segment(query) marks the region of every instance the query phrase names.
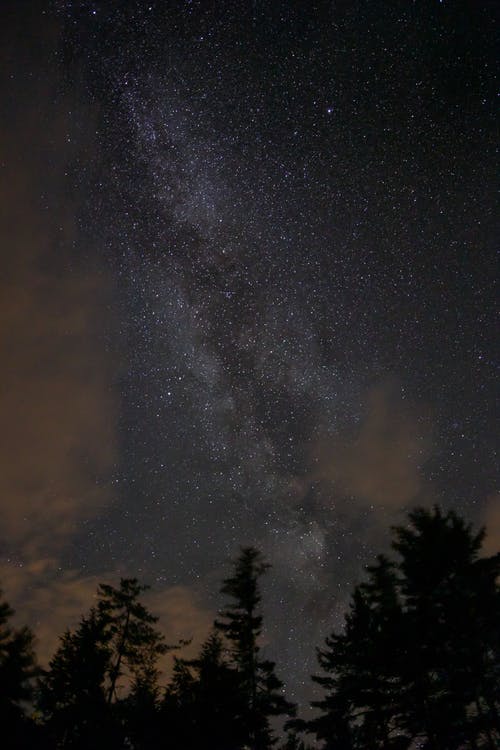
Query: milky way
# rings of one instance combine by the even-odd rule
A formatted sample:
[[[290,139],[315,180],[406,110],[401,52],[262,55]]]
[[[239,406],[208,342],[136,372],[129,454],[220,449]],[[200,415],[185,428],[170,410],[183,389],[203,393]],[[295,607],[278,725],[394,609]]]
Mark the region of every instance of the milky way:
[[[215,612],[219,582],[240,544],[257,544],[274,565],[265,586],[266,643],[292,698],[306,701],[312,689],[307,677],[315,669],[314,648],[340,620],[354,580],[387,541],[387,528],[414,504],[439,502],[481,522],[491,510],[495,486],[493,328],[493,185],[495,146],[492,5],[460,2],[351,2],[61,2],[40,13],[41,33],[54,38],[48,71],[54,106],[64,114],[64,127],[57,133],[76,227],[70,250],[62,251],[75,276],[91,266],[107,289],[92,332],[104,354],[117,453],[104,470],[94,468],[95,482],[108,499],[76,522],[58,556],[60,568],[92,575],[128,571],[155,585],[195,591],[201,606]],[[37,66],[36,51],[27,54],[21,74]]]

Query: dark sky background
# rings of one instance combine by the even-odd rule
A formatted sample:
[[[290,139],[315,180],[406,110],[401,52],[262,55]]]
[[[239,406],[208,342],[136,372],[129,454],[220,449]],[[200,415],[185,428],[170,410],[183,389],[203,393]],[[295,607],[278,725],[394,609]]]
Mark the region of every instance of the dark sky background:
[[[308,675],[315,670],[314,647],[340,622],[353,584],[388,541],[388,529],[414,505],[438,502],[491,529],[486,550],[495,551],[500,540],[500,506],[495,448],[495,182],[497,137],[494,32],[496,3],[456,0],[299,2],[293,0],[29,2],[1,2],[2,145],[0,318],[2,349],[0,402],[3,467],[0,479],[2,585],[20,617],[38,629],[42,660],[52,650],[57,634],[90,606],[96,582],[134,574],[153,585],[150,601],[170,637],[203,638],[220,601],[217,590],[241,544],[256,544],[274,565],[264,584],[265,652],[276,660],[290,697],[304,704],[312,693]]]

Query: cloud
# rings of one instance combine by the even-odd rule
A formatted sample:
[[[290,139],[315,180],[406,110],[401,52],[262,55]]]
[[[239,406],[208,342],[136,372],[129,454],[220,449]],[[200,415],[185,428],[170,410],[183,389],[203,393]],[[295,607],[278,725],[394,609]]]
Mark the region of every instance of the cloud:
[[[36,648],[39,661],[42,666],[47,666],[59,643],[59,638],[67,628],[73,629],[96,602],[96,594],[99,583],[109,583],[114,586],[119,587],[119,578],[116,572],[104,572],[99,575],[86,575],[78,570],[61,570],[56,559],[47,558],[25,565],[6,564],[0,565],[0,579],[6,582],[4,594],[9,603],[15,603],[17,625],[28,624],[34,629],[37,640]],[[164,635],[168,644],[175,645],[181,640],[191,639],[191,643],[182,650],[182,655],[190,657],[195,655],[208,634],[214,615],[201,602],[196,593],[189,586],[170,586],[154,587],[143,595],[142,599],[150,611],[159,618],[158,627]],[[177,650],[166,655],[160,665],[164,673],[168,675],[171,668],[174,654],[180,654]]]
[[[9,541],[31,555],[47,554],[47,548],[60,547],[74,530],[77,522],[92,515],[99,507],[109,502],[109,491],[101,489],[97,482],[113,465],[115,458],[114,422],[114,404],[109,392],[99,353],[93,342],[92,319],[85,311],[89,298],[98,296],[92,279],[80,280],[67,279],[59,283],[27,268],[25,275],[6,287],[0,284],[0,355],[6,364],[0,376],[0,445],[4,468],[0,477],[0,511],[2,515],[2,531]]]
[[[159,617],[159,624],[168,644],[175,645],[181,640],[191,640],[187,647],[182,648],[182,657],[192,658],[199,652],[199,648],[206,638],[213,622],[215,613],[209,610],[202,604],[195,591],[189,587],[180,585],[161,589],[155,588],[145,595],[145,601],[152,612]],[[177,650],[166,655],[161,664],[164,673],[169,674],[172,664],[174,655],[181,653]]]
[[[7,45],[3,52],[5,79],[16,82],[16,97],[10,100],[8,83],[4,126],[0,133],[3,152],[0,191],[0,245],[3,251],[0,287],[0,450],[3,462],[0,477],[0,542],[6,555],[31,565],[57,553],[66,545],[81,520],[91,517],[113,500],[105,481],[116,460],[116,405],[110,386],[110,363],[99,335],[109,299],[108,283],[102,268],[90,260],[92,254],[85,249],[87,261],[85,268],[78,258],[77,210],[67,180],[79,148],[88,148],[89,144],[72,145],[74,120],[63,112],[78,111],[78,102],[64,101],[57,73],[46,66],[44,45],[58,44],[54,29],[48,29],[48,39],[37,38],[40,48],[40,67],[35,71]],[[9,44],[15,48],[16,34],[14,29]]]
[[[353,497],[359,504],[377,509],[398,510],[416,503],[424,488],[421,470],[428,454],[430,433],[428,415],[420,413],[404,401],[393,385],[384,383],[373,387],[367,394],[365,413],[357,429],[332,437],[323,437],[314,448],[313,475],[315,480],[330,483],[336,496]]]
[[[5,597],[14,607],[16,611],[15,619],[18,624],[26,624],[34,629],[37,641],[36,646],[37,656],[42,666],[46,666],[57,646],[59,638],[67,628],[74,627],[82,615],[88,611],[94,602],[97,580],[95,576],[82,576],[81,571],[61,571],[56,559],[47,559],[23,565],[3,563],[0,567],[0,574]]]

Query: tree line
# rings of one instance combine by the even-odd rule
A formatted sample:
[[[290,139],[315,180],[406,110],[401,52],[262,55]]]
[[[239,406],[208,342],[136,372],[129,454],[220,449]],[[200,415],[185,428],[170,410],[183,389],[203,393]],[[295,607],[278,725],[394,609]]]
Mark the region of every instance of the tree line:
[[[118,587],[100,584],[95,604],[74,629],[65,631],[46,670],[36,666],[33,631],[11,626],[13,612],[7,602],[0,601],[0,746],[9,750],[66,748],[72,750],[261,750],[305,750],[313,745],[327,750],[479,750],[500,748],[500,553],[487,557],[481,554],[485,531],[476,532],[458,514],[435,509],[414,509],[404,525],[392,528],[392,556],[379,555],[353,591],[343,629],[332,633],[317,651],[319,672],[311,678],[322,689],[311,720],[297,718],[295,706],[287,700],[274,663],[264,658],[260,645],[262,627],[260,579],[270,567],[256,548],[243,547],[221,589],[226,601],[196,659],[176,656],[169,684],[160,688],[159,659],[168,651],[188,643],[167,644],[153,615],[140,599],[147,588],[136,579],[122,579]],[[276,737],[274,717],[284,717],[286,737]]]

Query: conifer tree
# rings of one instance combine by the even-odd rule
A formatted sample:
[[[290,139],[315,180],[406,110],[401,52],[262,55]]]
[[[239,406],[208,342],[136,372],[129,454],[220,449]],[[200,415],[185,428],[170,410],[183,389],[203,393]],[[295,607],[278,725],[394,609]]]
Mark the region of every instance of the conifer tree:
[[[263,559],[259,551],[251,547],[243,548],[234,564],[234,573],[224,581],[221,592],[230,598],[230,603],[220,614],[220,619],[215,624],[219,632],[223,634],[228,641],[233,662],[238,672],[243,705],[242,725],[247,735],[246,741],[251,750],[266,750],[275,744],[269,721],[270,716],[293,715],[294,707],[284,697],[282,689],[283,684],[276,676],[273,662],[261,658],[259,640],[262,630],[262,616],[259,609],[261,598],[259,587],[259,579],[270,567]]]
[[[238,672],[227,662],[221,638],[217,632],[212,632],[202,647],[198,657],[190,660],[176,659],[172,681],[167,688],[163,710],[165,725],[175,726],[175,741],[171,746],[176,748],[195,747],[200,750],[238,750],[245,745],[245,734],[242,726],[243,706]],[[170,731],[169,739],[172,743],[172,735]]]
[[[110,667],[111,651],[109,645],[110,636],[107,632],[107,622],[96,609],[92,609],[87,617],[83,617],[75,631],[66,631],[60,639],[60,644],[49,664],[49,668],[39,683],[38,707],[45,718],[48,735],[57,747],[80,749],[107,746],[115,735],[117,728],[113,726],[112,715],[106,700],[106,676]],[[95,727],[100,730],[96,736]]]
[[[33,679],[37,673],[33,643],[35,638],[28,627],[14,628],[10,624],[14,611],[5,600],[0,600],[0,725],[2,729],[3,742],[8,742],[11,747],[21,747],[24,742],[24,738],[32,734],[32,729],[23,709],[23,703],[31,698],[33,690]]]
[[[109,704],[116,699],[118,682],[125,670],[137,688],[153,690],[158,674],[156,669],[157,659],[169,649],[162,635],[154,626],[157,620],[139,600],[140,595],[149,588],[133,579],[121,579],[119,589],[107,584],[101,584],[98,589],[98,608],[100,616],[105,620],[111,655],[111,660],[108,676],[107,700]]]
[[[138,599],[147,587],[140,585],[136,579],[121,579],[119,588],[103,584],[98,587],[98,602],[88,615],[82,618],[76,630],[65,633],[44,677],[40,682],[38,706],[45,717],[49,734],[56,746],[81,750],[102,747],[109,750],[127,745],[137,748],[145,747],[150,724],[154,724],[158,700],[158,659],[168,648],[161,634],[154,626],[157,620]],[[123,695],[119,697],[119,685],[123,677]]]
[[[315,705],[321,710],[319,716],[309,724],[309,729],[326,742],[325,748],[407,748],[417,740],[428,750],[494,749],[500,743],[498,678],[500,618],[498,578],[500,571],[500,554],[490,558],[479,557],[484,532],[474,534],[471,528],[453,512],[445,513],[434,507],[433,511],[418,509],[409,514],[409,524],[394,528],[393,550],[399,554],[399,560],[391,561],[382,556],[368,570],[368,579],[355,589],[344,632],[332,634],[317,655],[324,673],[315,679],[325,690],[326,696]]]
[[[196,690],[196,679],[185,660],[175,657],[172,677],[166,689],[164,699],[160,708],[160,724],[162,728],[164,740],[162,746],[171,750],[181,750],[185,747],[196,747],[197,723],[195,718],[197,701]]]
[[[417,508],[409,514],[410,524],[393,528],[394,536],[393,548],[400,555],[401,593],[404,601],[407,638],[412,647],[406,660],[406,701],[403,707],[406,726],[414,733],[426,735],[429,748],[452,750],[466,741],[473,747],[484,738],[489,746],[494,746],[494,737],[500,740],[498,716],[498,676],[500,619],[498,577],[500,570],[500,554],[490,558],[480,558],[481,547],[485,534],[484,530],[474,533],[471,527],[452,510],[445,514],[436,506],[433,511]]]

